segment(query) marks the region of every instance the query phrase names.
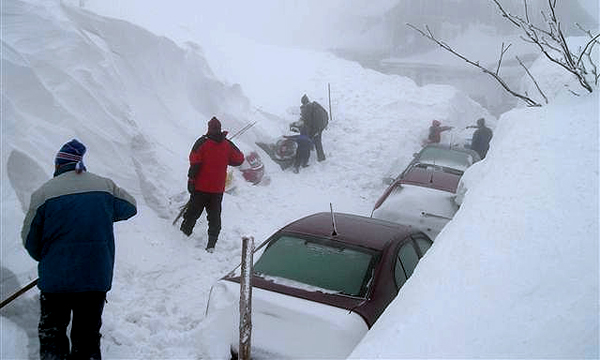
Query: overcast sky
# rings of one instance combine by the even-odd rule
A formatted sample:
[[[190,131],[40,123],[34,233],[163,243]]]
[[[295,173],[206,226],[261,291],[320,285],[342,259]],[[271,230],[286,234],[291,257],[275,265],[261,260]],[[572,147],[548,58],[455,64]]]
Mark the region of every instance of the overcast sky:
[[[100,14],[129,20],[161,35],[165,35],[180,41],[192,39],[198,40],[199,33],[206,36],[210,29],[217,28],[239,34],[268,44],[321,48],[329,48],[345,43],[351,38],[366,31],[369,26],[365,22],[366,16],[380,16],[400,0],[258,0],[254,1],[230,0],[219,1],[193,0],[150,1],[146,0],[84,0],[86,7]],[[598,20],[598,0],[578,0]],[[381,38],[384,34],[376,33],[372,40],[378,42],[387,40]],[[74,3],[79,0],[69,0]]]
[[[358,24],[358,17],[366,15],[381,14],[395,4],[396,0],[379,0],[374,4],[367,0],[288,0],[284,1],[262,0],[252,2],[232,0],[217,2],[181,0],[161,1],[130,0],[125,2],[117,0],[89,0],[84,3],[90,9],[104,15],[131,20],[153,31],[181,40],[188,34],[193,38],[197,38],[197,32],[213,28],[225,29],[269,44],[317,47],[328,47],[334,42],[343,40],[342,35],[352,30],[361,31],[362,25]]]

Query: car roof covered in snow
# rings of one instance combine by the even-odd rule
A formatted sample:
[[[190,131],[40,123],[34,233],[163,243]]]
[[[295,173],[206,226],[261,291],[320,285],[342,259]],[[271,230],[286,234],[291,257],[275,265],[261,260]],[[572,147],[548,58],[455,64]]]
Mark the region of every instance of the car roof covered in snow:
[[[409,168],[416,163],[433,164],[451,169],[455,169],[462,173],[473,164],[481,160],[479,155],[476,151],[462,147],[445,145],[446,144],[428,144],[419,151],[418,153],[414,154],[414,158],[407,168]]]
[[[448,172],[441,168],[434,165],[430,165],[417,163],[406,169],[401,176],[392,183],[388,187],[376,202],[373,208],[373,211],[381,206],[383,203],[393,191],[404,184],[424,187],[449,192],[455,194],[457,190],[461,175],[453,172]]]
[[[293,222],[282,228],[279,232],[286,232],[327,238],[358,246],[367,247],[379,251],[385,248],[389,244],[392,239],[399,237],[405,237],[416,231],[407,226],[378,219],[357,215],[341,213],[334,213],[333,218],[331,213],[325,212],[321,212],[304,217]],[[333,235],[334,229],[333,224],[334,220],[336,225],[336,234]]]
[[[403,174],[402,178],[398,179],[394,185],[401,184],[407,184],[421,186],[445,191],[455,193],[457,189],[461,176],[453,173],[438,170],[428,167],[413,166]]]

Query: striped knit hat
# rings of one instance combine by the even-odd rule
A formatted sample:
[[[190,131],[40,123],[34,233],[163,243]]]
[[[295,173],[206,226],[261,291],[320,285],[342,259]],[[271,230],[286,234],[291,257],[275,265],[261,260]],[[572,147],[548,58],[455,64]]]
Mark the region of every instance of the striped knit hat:
[[[72,140],[64,144],[59,151],[56,156],[55,161],[55,166],[61,167],[67,164],[75,164],[75,169],[77,173],[80,173],[86,169],[83,163],[83,157],[86,151],[86,147],[76,139],[72,139]]]

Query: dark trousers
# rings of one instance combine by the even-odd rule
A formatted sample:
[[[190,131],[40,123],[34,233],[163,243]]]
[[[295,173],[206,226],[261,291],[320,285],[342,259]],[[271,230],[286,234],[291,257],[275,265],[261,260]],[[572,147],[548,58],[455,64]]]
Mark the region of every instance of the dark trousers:
[[[298,172],[300,166],[304,167],[308,166],[308,162],[310,158],[310,147],[306,146],[302,147],[300,145],[297,149],[296,156],[294,162],[294,167],[297,173],[297,170]]]
[[[325,160],[325,156],[322,144],[321,136],[322,132],[319,132],[312,137],[312,140],[315,146],[318,161],[323,161]]]
[[[58,293],[48,293],[42,292],[40,296],[41,314],[38,329],[40,345],[40,360],[84,360],[101,360],[100,339],[101,319],[106,297],[106,292]],[[71,345],[69,350],[69,338],[67,334],[67,328],[73,313],[70,338]]]
[[[190,204],[183,216],[183,221],[180,228],[182,232],[189,236],[192,232],[197,220],[201,215],[204,209],[206,208],[208,225],[209,245],[212,238],[216,241],[221,229],[221,214],[223,193],[209,193],[194,191],[191,195],[190,200]],[[213,246],[207,246],[210,247],[214,247],[214,243]]]

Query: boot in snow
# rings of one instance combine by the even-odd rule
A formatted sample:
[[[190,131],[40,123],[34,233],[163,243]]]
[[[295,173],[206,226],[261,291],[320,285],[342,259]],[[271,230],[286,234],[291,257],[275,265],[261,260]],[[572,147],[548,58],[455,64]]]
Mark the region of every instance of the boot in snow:
[[[214,235],[209,235],[208,238],[208,243],[206,249],[206,251],[210,253],[214,252],[214,250],[218,237]]]

